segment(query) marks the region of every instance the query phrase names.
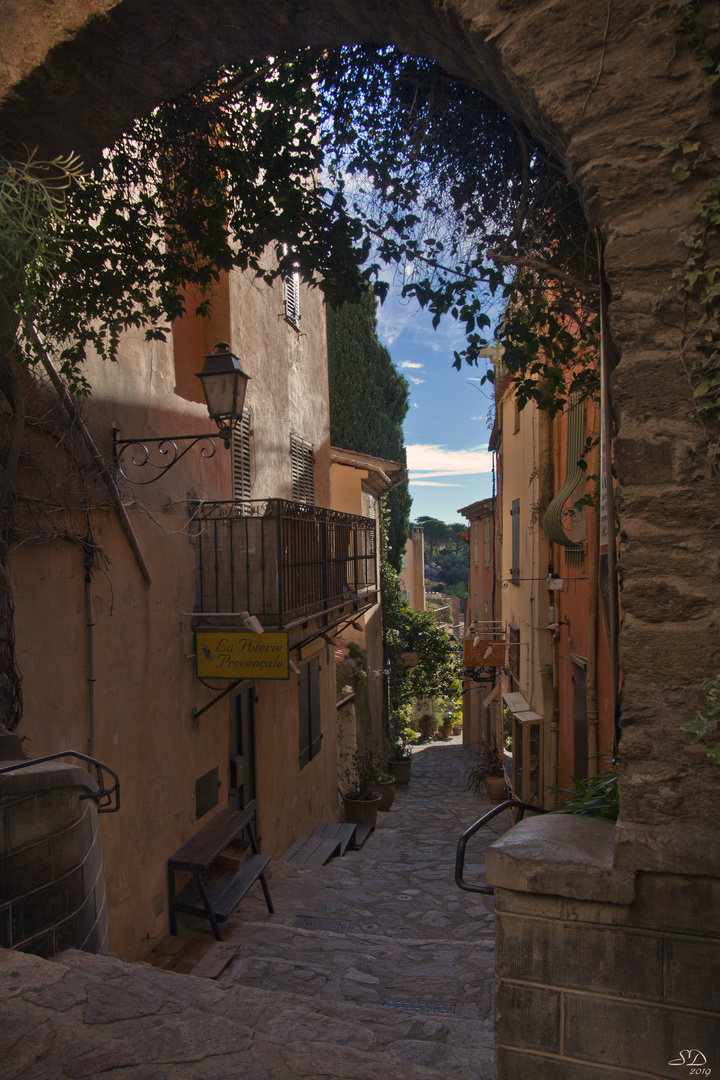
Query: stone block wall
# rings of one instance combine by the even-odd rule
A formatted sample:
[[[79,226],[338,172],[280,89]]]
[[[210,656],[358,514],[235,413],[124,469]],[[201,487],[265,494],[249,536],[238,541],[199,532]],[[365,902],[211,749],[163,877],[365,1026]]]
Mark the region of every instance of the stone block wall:
[[[83,769],[53,762],[0,776],[0,947],[13,948],[47,957],[70,947],[98,953],[106,950],[107,926],[104,877],[95,803],[87,798],[88,790],[96,790],[95,782]]]
[[[720,878],[701,874],[642,870],[630,875],[613,867],[613,823],[550,815],[518,825],[487,851],[488,877],[496,887],[496,1080],[640,1080],[690,1074],[689,1054],[697,1051],[697,1076],[720,1069],[720,928],[714,915],[720,908]]]

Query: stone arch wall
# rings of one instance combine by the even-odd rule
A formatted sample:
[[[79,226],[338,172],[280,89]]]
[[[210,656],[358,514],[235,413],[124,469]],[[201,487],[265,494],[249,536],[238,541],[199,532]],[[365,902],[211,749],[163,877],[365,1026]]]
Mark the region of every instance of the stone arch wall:
[[[625,838],[646,851],[653,846],[648,834],[662,830],[679,857],[685,828],[719,829],[720,772],[699,749],[686,746],[678,728],[701,703],[700,683],[720,665],[717,518],[717,492],[702,464],[701,436],[680,358],[680,312],[653,313],[650,302],[670,284],[672,268],[684,258],[678,238],[691,220],[697,189],[675,183],[660,146],[698,120],[697,135],[710,135],[717,123],[698,59],[661,26],[647,27],[652,0],[409,0],[243,0],[57,0],[49,23],[45,3],[10,0],[3,7],[8,34],[0,65],[0,139],[38,146],[44,155],[74,149],[90,161],[127,121],[223,62],[309,43],[388,42],[436,58],[450,73],[477,84],[559,155],[583,200],[590,223],[604,235],[612,337],[618,361],[611,389],[618,430],[616,465],[619,487],[624,620],[620,659],[625,675],[622,704],[624,772],[622,802]]]

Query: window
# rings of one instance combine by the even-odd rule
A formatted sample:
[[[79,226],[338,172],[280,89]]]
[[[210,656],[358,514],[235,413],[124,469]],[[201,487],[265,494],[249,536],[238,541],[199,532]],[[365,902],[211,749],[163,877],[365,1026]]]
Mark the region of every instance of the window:
[[[485,567],[490,567],[490,518],[486,517],[484,522],[485,532],[485,552],[484,561]]]
[[[299,726],[299,766],[301,771],[320,751],[322,738],[321,725],[320,681],[320,657],[314,657],[307,663],[301,666],[298,682]]]
[[[232,497],[234,501],[242,501],[251,499],[251,459],[250,448],[251,426],[251,415],[249,409],[244,407],[241,420],[233,427],[232,442]]]
[[[300,288],[299,275],[296,271],[284,277],[284,297],[285,317],[294,327],[299,328],[300,320],[300,313],[299,300]]]
[[[515,584],[519,584],[520,570],[520,501],[517,499],[512,501],[511,512],[512,538],[512,550],[511,581]]]
[[[314,488],[314,456],[313,447],[311,443],[294,434],[291,434],[291,464],[292,500],[313,505],[315,501]]]

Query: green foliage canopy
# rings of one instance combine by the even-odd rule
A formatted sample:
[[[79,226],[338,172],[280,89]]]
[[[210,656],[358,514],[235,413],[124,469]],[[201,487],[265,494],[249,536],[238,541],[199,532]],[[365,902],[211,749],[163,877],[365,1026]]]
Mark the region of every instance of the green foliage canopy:
[[[50,275],[37,258],[27,263],[19,310],[29,342],[32,326],[59,355],[63,372],[74,391],[87,391],[81,364],[88,347],[114,359],[123,329],[142,327],[149,338],[164,338],[172,320],[182,314],[188,288],[197,312],[207,312],[219,274],[235,266],[270,280],[295,268],[334,304],[359,296],[368,280],[381,298],[388,288],[383,265],[402,268],[404,296],[415,296],[437,323],[445,315],[460,321],[467,335],[467,347],[455,354],[455,365],[478,362],[490,321],[486,308],[492,293],[507,301],[502,323],[506,367],[514,376],[521,399],[552,394],[551,409],[561,407],[569,388],[593,389],[594,372],[578,363],[576,342],[594,343],[595,269],[584,218],[560,165],[479,91],[449,78],[436,64],[386,48],[360,46],[327,52],[305,51],[222,69],[190,92],[159,107],[152,116],[135,122],[73,194],[63,220],[50,220],[54,254]]]

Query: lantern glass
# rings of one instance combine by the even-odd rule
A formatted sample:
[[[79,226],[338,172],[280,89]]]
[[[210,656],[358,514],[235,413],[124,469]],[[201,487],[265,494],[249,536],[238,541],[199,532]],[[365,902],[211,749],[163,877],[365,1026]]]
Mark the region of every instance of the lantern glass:
[[[216,345],[216,352],[206,356],[202,371],[196,375],[200,378],[211,419],[220,427],[226,426],[241,418],[249,375],[244,372],[238,359],[230,350],[228,344],[223,342]]]

